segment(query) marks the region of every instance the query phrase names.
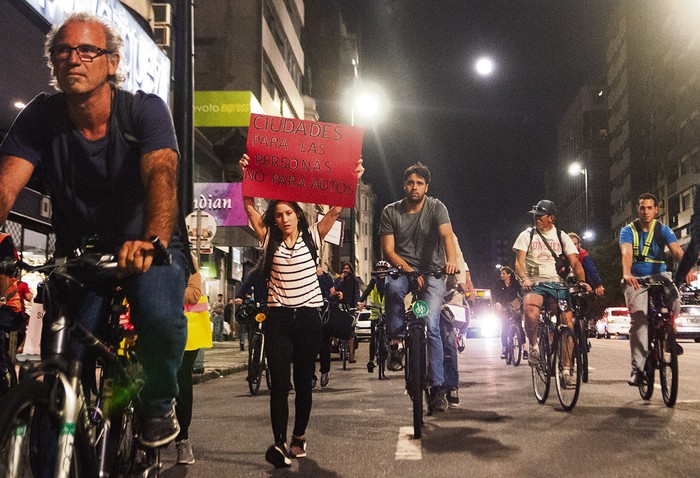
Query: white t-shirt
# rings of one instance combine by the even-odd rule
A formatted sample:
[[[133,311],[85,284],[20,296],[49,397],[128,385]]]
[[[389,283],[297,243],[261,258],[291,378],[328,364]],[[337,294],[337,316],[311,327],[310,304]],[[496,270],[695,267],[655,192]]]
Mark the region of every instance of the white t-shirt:
[[[560,282],[561,280],[557,273],[555,265],[555,259],[552,254],[542,240],[539,234],[535,230],[530,243],[530,228],[520,233],[513,246],[513,251],[526,251],[525,266],[527,277],[534,282]],[[563,245],[565,255],[574,254],[578,255],[578,251],[571,239],[563,230],[560,234],[561,244],[557,236],[558,230],[554,227],[548,231],[542,233],[550,247],[556,255],[561,255],[561,245]]]

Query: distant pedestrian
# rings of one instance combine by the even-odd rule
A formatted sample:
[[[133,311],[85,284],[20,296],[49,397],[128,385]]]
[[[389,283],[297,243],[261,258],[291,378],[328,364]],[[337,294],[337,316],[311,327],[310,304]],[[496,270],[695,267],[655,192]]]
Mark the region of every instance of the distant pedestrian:
[[[202,293],[202,279],[196,259],[193,255],[193,262],[196,272],[190,276],[185,292],[184,301],[185,314],[188,320],[188,336],[182,363],[177,373],[179,392],[176,401],[176,414],[180,427],[180,431],[176,438],[177,464],[194,464],[195,460],[188,432],[192,417],[193,399],[193,383],[192,378],[194,363],[200,350],[206,348],[212,348],[212,337],[210,331],[208,307],[208,300]]]
[[[214,342],[219,342],[223,341],[223,331],[224,311],[223,294],[218,294],[217,301],[212,304],[210,309],[211,319],[213,326],[212,334]]]
[[[229,324],[231,327],[231,339],[234,335],[233,330],[234,322],[233,324],[234,314],[234,300],[231,298],[229,298],[226,305],[224,309],[224,322]]]

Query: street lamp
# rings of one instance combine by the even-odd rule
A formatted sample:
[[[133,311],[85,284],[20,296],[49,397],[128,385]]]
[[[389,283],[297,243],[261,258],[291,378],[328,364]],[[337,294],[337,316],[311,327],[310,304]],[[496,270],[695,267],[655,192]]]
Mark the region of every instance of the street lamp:
[[[588,179],[587,168],[582,167],[582,166],[579,162],[575,162],[570,165],[568,169],[568,173],[573,176],[580,174],[584,174],[584,181],[585,203],[585,222],[584,227],[588,227],[589,218],[588,213],[589,215],[588,183]]]

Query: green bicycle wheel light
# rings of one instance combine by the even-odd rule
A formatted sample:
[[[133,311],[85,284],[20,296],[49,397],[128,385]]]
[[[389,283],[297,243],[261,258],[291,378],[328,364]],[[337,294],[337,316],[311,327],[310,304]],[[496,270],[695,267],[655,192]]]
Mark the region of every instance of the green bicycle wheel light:
[[[423,318],[427,317],[428,313],[428,306],[426,302],[422,300],[417,300],[413,305],[413,309],[412,307],[413,312],[417,318]]]

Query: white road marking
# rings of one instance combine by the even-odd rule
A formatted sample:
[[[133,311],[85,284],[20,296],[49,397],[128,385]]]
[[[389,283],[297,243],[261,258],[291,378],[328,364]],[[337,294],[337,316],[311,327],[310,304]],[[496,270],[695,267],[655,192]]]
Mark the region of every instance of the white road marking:
[[[404,427],[400,427],[399,432],[395,456],[395,460],[422,460],[422,455],[421,440],[413,439],[413,426],[406,426]]]

